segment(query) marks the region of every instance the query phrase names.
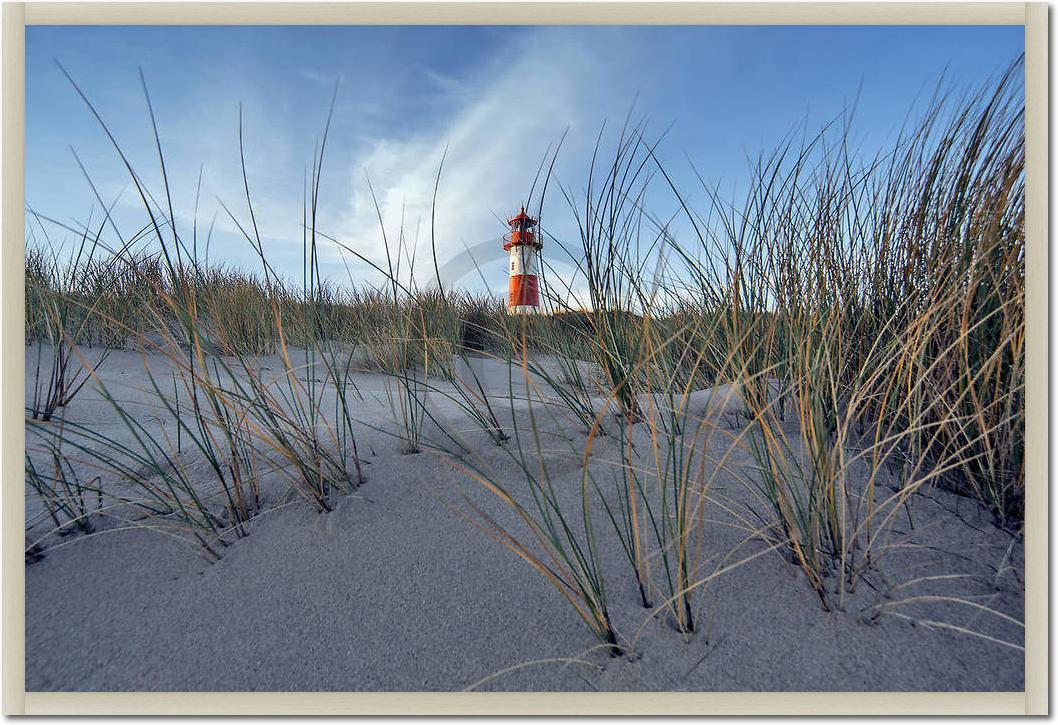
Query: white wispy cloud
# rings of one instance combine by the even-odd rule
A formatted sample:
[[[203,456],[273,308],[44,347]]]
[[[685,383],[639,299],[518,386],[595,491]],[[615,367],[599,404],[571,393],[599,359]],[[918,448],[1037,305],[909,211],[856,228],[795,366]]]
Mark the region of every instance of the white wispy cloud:
[[[437,171],[444,158],[435,216],[436,242],[441,263],[467,246],[500,236],[505,230],[502,219],[525,198],[547,147],[556,143],[566,128],[573,128],[572,137],[582,132],[593,133],[602,117],[599,111],[600,92],[608,71],[599,56],[571,40],[547,30],[519,36],[520,42],[507,46],[495,63],[464,78],[431,78],[468,100],[449,118],[441,119],[415,135],[375,139],[354,162],[351,196],[346,220],[335,236],[375,262],[384,260],[384,246],[368,178],[384,217],[386,234],[392,245],[397,238],[402,221],[406,236],[417,251],[417,268],[432,271],[429,246],[430,214]]]

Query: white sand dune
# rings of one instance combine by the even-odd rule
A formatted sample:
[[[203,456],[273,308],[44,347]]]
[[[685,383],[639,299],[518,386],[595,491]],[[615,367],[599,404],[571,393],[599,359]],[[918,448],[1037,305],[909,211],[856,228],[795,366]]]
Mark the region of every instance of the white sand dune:
[[[594,512],[612,617],[631,654],[611,658],[554,588],[519,558],[474,526],[468,499],[519,532],[516,518],[438,450],[405,456],[386,401],[387,377],[359,372],[352,378],[363,395],[357,435],[367,481],[356,493],[337,498],[332,512],[320,513],[288,492],[278,476],[264,483],[263,513],[250,523],[249,535],[224,548],[216,564],[146,520],[134,526],[105,522],[98,534],[47,538],[47,555],[26,567],[26,690],[456,690],[466,688],[517,690],[1021,690],[1024,683],[1021,627],[968,601],[1021,621],[1023,611],[1022,542],[996,526],[976,502],[936,488],[916,494],[899,512],[884,551],[840,610],[824,611],[801,571],[746,527],[769,514],[745,483],[752,474],[752,458],[740,450],[711,479],[702,533],[700,577],[749,557],[753,558],[705,585],[695,600],[698,631],[686,637],[641,604],[631,569],[608,522]],[[538,401],[533,406],[549,472],[563,506],[579,515],[588,436],[567,410]],[[446,383],[432,381],[431,411],[471,449],[475,465],[489,468],[515,491],[526,488],[508,453],[515,441],[498,446],[457,405],[445,399]],[[101,380],[135,416],[172,436],[174,422],[152,400],[143,355],[117,351],[100,369]],[[527,441],[525,379],[494,360],[471,363],[508,433],[517,419]],[[63,414],[69,420],[119,438],[126,434],[111,405],[90,385]],[[723,414],[737,404],[733,390],[696,391],[687,402],[692,415],[712,414],[728,439],[738,430]],[[619,444],[612,435],[593,439],[588,464],[601,483]],[[165,359],[151,355],[148,367],[160,382],[170,380]],[[276,357],[261,357],[259,369],[279,375],[283,365]],[[27,515],[33,519],[42,507],[27,488]],[[26,535],[30,541],[48,528],[44,520]],[[633,435],[645,447],[643,424]],[[36,352],[26,350],[28,371]]]

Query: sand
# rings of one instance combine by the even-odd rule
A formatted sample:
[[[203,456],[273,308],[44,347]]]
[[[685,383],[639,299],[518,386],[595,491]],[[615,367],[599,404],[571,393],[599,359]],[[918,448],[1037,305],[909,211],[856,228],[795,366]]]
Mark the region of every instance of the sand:
[[[26,566],[26,690],[462,690],[853,690],[1020,690],[1024,688],[1023,631],[1016,623],[952,599],[972,600],[1020,621],[1023,614],[1023,552],[1020,538],[996,526],[976,502],[936,488],[915,495],[893,526],[892,543],[840,610],[824,611],[801,571],[763,541],[735,527],[736,520],[717,506],[702,532],[703,572],[715,571],[732,549],[752,560],[714,579],[695,600],[698,630],[687,637],[640,604],[630,567],[609,524],[598,519],[599,548],[615,625],[629,646],[627,655],[611,658],[554,588],[519,558],[475,527],[463,494],[509,526],[518,527],[511,514],[440,452],[406,455],[393,430],[382,375],[358,373],[354,379],[364,394],[357,433],[367,481],[357,492],[336,499],[333,512],[319,513],[277,483],[265,489],[265,512],[252,521],[248,535],[222,550],[222,560],[210,564],[195,548],[149,528],[108,524],[92,536],[51,537],[45,558]],[[558,407],[540,411],[552,474],[564,506],[578,512],[586,431]],[[142,355],[116,351],[100,369],[101,381],[160,431],[173,422],[151,402]],[[463,413],[434,393],[430,403],[443,425],[452,427],[512,488],[521,485],[506,453]],[[111,406],[90,386],[63,413],[70,420],[121,436]],[[524,413],[524,401],[511,403],[505,364],[481,359],[473,363],[500,405],[502,423]],[[736,474],[720,473],[713,483],[715,497],[745,509],[755,502]],[[598,440],[592,455],[603,462],[617,449],[612,436]],[[153,374],[167,380],[165,359],[153,355],[146,360]],[[726,405],[725,398],[702,391],[694,405]],[[732,460],[732,470],[746,474],[752,461],[745,455]],[[27,348],[27,384],[31,386],[35,349]],[[278,358],[261,357],[260,367],[281,371]],[[27,489],[27,515],[41,510]]]

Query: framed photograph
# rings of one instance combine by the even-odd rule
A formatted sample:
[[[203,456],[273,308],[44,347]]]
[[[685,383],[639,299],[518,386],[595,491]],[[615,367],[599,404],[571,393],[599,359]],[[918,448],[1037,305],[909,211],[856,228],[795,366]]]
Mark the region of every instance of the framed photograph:
[[[1048,713],[1047,6],[1041,3],[858,4],[624,3],[6,3],[3,8],[3,249],[4,711],[9,714],[1041,714]]]

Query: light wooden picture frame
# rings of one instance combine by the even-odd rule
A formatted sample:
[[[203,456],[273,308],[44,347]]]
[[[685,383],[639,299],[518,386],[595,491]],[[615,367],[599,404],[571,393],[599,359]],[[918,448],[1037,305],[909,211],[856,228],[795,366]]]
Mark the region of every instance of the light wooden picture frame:
[[[796,715],[841,714],[872,715],[1040,715],[1049,713],[1049,593],[1048,260],[1049,251],[1048,170],[1048,6],[1041,2],[929,3],[668,3],[664,2],[536,3],[529,2],[349,3],[248,2],[154,3],[12,2],[3,4],[3,131],[2,364],[3,386],[3,686],[3,708],[7,715],[277,715],[281,714],[434,715]],[[431,25],[484,24],[521,25],[567,24],[656,25],[1015,25],[1025,29],[1026,428],[1025,433],[1025,691],[1006,693],[757,692],[639,693],[381,693],[26,692],[25,687],[25,636],[24,488],[25,290],[23,277],[25,234],[25,28],[30,25],[114,25],[195,24],[296,25],[300,24]]]

